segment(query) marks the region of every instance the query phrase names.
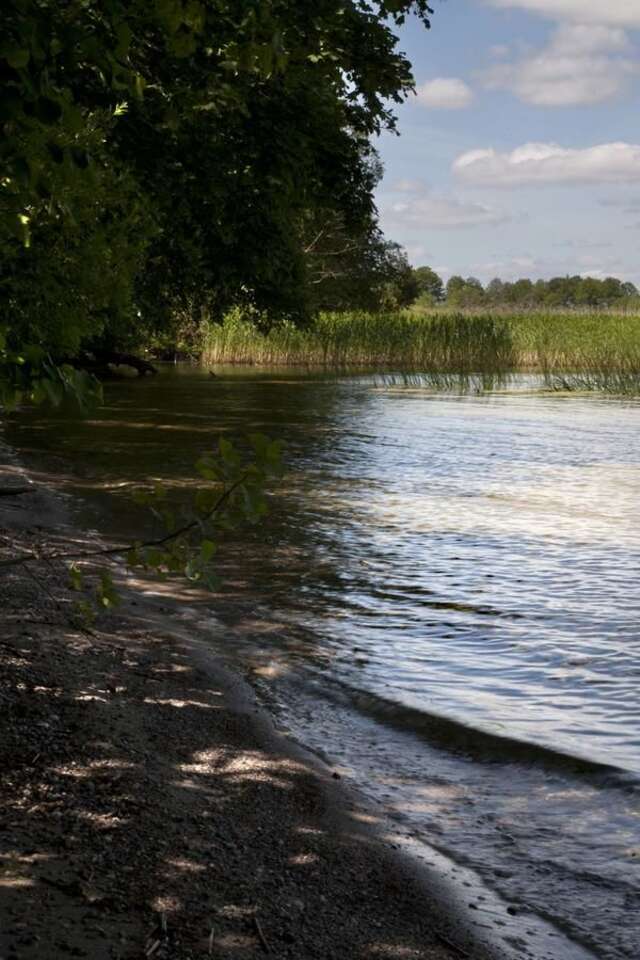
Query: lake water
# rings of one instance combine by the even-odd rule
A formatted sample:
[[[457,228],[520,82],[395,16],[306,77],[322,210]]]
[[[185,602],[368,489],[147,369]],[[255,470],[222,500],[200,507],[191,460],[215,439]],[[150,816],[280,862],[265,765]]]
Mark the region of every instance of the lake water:
[[[284,725],[356,782],[401,833],[468,868],[509,904],[509,914],[542,919],[606,960],[640,956],[640,603],[638,577],[640,566],[640,402],[546,394],[524,389],[479,396],[435,392],[361,377],[327,378],[286,371],[221,370],[218,379],[192,368],[176,368],[152,379],[109,385],[105,407],[83,422],[74,415],[31,413],[13,422],[7,437],[31,462],[63,479],[61,486],[77,494],[81,521],[105,533],[126,535],[143,521],[129,499],[132,486],[158,478],[181,488],[194,480],[193,461],[221,435],[260,430],[287,441],[288,474],[275,496],[268,526],[226,548],[231,580],[215,612],[226,620],[234,650],[250,665],[259,691]],[[487,925],[505,923],[470,894]],[[550,945],[544,957],[565,960],[568,947]],[[518,956],[532,953],[506,928]]]

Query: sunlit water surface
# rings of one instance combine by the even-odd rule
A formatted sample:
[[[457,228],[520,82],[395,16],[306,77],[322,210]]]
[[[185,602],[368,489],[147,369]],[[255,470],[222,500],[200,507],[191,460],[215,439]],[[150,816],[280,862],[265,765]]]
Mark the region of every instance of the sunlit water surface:
[[[80,495],[80,519],[105,533],[128,534],[143,522],[130,501],[131,486],[157,478],[181,488],[193,481],[192,462],[221,435],[259,429],[287,440],[290,472],[275,497],[269,526],[226,549],[233,580],[221,605],[236,647],[254,665],[258,686],[279,717],[303,740],[332,760],[410,833],[473,868],[518,910],[543,916],[606,959],[640,956],[640,697],[639,560],[640,406],[638,402],[541,394],[525,390],[483,396],[443,394],[361,378],[334,379],[273,372],[224,371],[215,379],[200,371],[176,368],[155,379],[111,385],[104,409],[83,422],[73,415],[33,413],[16,421],[7,437],[36,465],[63,478],[62,487]]]

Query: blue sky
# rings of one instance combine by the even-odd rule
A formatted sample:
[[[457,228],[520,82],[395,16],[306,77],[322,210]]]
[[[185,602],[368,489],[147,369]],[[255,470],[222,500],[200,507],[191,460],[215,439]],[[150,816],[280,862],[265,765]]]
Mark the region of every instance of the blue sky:
[[[419,92],[398,109],[400,137],[385,135],[377,143],[386,169],[377,197],[381,223],[388,237],[404,244],[414,265],[430,264],[446,278],[453,273],[477,276],[484,282],[492,278],[542,277],[577,273],[595,276],[613,275],[640,284],[640,140],[638,98],[640,91],[640,0],[610,0],[592,5],[586,0],[432,0],[435,9],[430,32],[413,20],[401,30],[400,45],[412,62]]]

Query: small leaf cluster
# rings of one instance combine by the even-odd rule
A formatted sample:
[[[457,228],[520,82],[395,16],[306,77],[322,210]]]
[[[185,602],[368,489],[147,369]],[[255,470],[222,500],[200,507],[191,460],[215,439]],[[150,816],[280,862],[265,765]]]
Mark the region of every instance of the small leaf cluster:
[[[258,433],[251,433],[243,449],[224,437],[220,439],[217,449],[203,454],[196,464],[196,470],[204,482],[189,502],[178,507],[170,503],[167,489],[161,483],[136,495],[136,502],[148,508],[162,526],[164,533],[154,539],[130,544],[105,552],[123,555],[129,571],[142,570],[161,577],[178,577],[212,590],[220,584],[216,568],[217,547],[225,534],[240,527],[260,523],[268,513],[267,490],[269,483],[284,474],[282,442]],[[118,598],[110,572],[99,569],[97,586],[91,591],[79,565],[73,562],[69,568],[70,585],[73,589],[88,592],[94,605],[101,609],[109,610],[117,604]],[[95,581],[95,572],[90,579]]]
[[[6,329],[0,326],[0,409],[11,410],[26,400],[38,404],[46,401],[56,407],[68,399],[85,411],[100,403],[102,399],[102,386],[96,378],[84,370],[75,368],[68,364],[56,364],[40,345],[26,343],[18,350],[8,347]]]
[[[88,581],[77,563],[71,563],[68,568],[69,582],[71,589],[85,595],[75,603],[75,611],[82,621],[89,623],[94,621],[98,611],[109,612],[120,604],[120,598],[117,592],[110,569],[101,569]]]

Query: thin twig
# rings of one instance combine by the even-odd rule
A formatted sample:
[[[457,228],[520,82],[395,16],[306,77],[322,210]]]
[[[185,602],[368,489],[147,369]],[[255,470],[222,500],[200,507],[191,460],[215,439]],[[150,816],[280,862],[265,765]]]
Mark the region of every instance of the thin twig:
[[[271,951],[268,943],[262,930],[258,917],[254,915],[254,924],[261,944],[265,953],[269,954]]]
[[[246,480],[248,474],[244,474],[240,479],[224,490],[213,507],[202,519],[198,518],[187,523],[177,530],[162,537],[136,545],[131,543],[110,548],[105,548],[89,551],[55,553],[42,557],[32,553],[8,560],[0,561],[0,568],[7,568],[15,566],[22,566],[30,562],[49,562],[55,560],[78,560],[104,556],[115,556],[127,553],[134,549],[139,549],[162,546],[190,532],[194,529],[212,518],[236,489]]]
[[[60,604],[45,582],[40,580],[33,572],[25,562],[23,565],[25,570],[38,586],[46,592],[50,599],[57,608],[60,609]]]

